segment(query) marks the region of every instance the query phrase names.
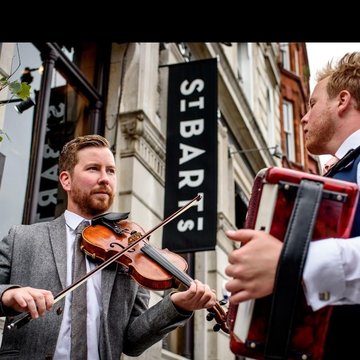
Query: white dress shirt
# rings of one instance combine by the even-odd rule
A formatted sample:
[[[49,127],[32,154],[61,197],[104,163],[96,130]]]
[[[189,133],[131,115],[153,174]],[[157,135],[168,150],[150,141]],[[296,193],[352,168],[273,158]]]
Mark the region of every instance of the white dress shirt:
[[[304,269],[303,278],[305,295],[308,303],[314,311],[328,305],[353,304],[360,304],[360,237],[346,239],[327,239],[314,241],[310,242],[309,250]],[[347,138],[337,151],[335,155],[340,159],[350,150],[357,148],[360,144],[360,130],[358,130]],[[360,187],[360,166],[358,166],[357,173],[357,183]],[[360,221],[360,219],[355,219],[355,221]]]
[[[101,297],[101,270],[87,280],[87,332],[88,360],[99,360],[98,345],[99,341],[100,321],[100,315],[102,310]],[[65,297],[65,303],[62,321],[53,360],[70,360],[71,336],[71,308],[72,292]],[[64,214],[66,222],[66,229],[67,237],[66,241],[67,251],[67,265],[66,286],[72,285],[72,261],[75,237],[75,229],[84,219],[76,214],[66,210]],[[88,272],[95,268],[95,264],[86,259],[86,267]]]

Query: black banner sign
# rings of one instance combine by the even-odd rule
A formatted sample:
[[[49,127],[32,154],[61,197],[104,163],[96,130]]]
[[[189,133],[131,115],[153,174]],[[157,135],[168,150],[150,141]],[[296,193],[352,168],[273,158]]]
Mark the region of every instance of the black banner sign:
[[[184,205],[198,194],[202,196],[201,201],[164,227],[163,232],[163,247],[176,252],[191,252],[209,250],[214,250],[216,243],[217,217],[217,59],[212,59],[169,65],[168,93],[166,163],[165,184],[165,218],[180,207]]]
[[[57,204],[58,184],[58,162],[60,151],[63,145],[67,140],[57,129],[62,127],[65,122],[65,96],[66,86],[59,86],[61,87],[52,88],[50,97],[49,108],[43,158],[42,161],[42,170],[40,182],[39,195],[36,218],[36,221],[44,221],[54,219],[55,209]]]

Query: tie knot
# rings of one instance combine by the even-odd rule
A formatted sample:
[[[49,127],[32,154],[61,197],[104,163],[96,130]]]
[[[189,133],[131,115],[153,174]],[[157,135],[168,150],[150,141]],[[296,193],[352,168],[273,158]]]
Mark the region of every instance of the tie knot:
[[[339,160],[336,156],[332,156],[324,165],[323,170],[323,174],[327,173]]]
[[[81,235],[83,230],[88,226],[90,225],[90,222],[88,220],[84,220],[76,227],[75,232],[76,236]]]

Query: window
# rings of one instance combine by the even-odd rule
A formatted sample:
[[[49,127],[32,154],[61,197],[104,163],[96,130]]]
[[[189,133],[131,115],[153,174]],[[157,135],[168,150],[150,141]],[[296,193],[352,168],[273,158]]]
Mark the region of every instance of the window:
[[[290,65],[290,53],[289,44],[287,43],[280,43],[281,63],[282,61],[283,68],[290,71],[291,70]]]
[[[271,147],[276,145],[275,135],[274,104],[274,99],[273,88],[270,83],[268,83],[266,91],[266,102],[267,130],[268,136],[267,143],[268,141],[268,146]]]
[[[244,92],[249,102],[250,106],[252,106],[252,90],[253,86],[252,82],[252,78],[251,76],[253,72],[252,67],[253,62],[251,50],[252,48],[251,43],[238,43],[238,77],[241,84]]]
[[[295,154],[294,139],[293,118],[293,104],[290,102],[284,99],[283,104],[283,112],[284,130],[285,138],[286,154],[289,160],[291,161],[295,161]]]
[[[299,59],[299,52],[297,48],[296,47],[294,53],[295,69],[295,73],[299,76],[300,76],[300,72]]]

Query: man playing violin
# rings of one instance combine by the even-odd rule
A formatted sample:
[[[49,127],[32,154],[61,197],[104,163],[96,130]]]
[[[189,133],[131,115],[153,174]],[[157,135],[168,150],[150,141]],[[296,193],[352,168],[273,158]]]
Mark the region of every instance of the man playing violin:
[[[7,316],[0,352],[0,356],[23,359],[71,359],[80,357],[71,357],[71,295],[54,304],[54,295],[72,283],[71,275],[73,246],[75,239],[75,229],[84,219],[89,220],[108,211],[113,202],[116,191],[116,169],[115,162],[108,140],[98,135],[87,135],[73,139],[64,146],[61,152],[59,162],[59,180],[67,196],[67,208],[64,213],[53,221],[29,225],[18,225],[11,227],[8,234],[0,244],[0,316]],[[149,307],[150,293],[124,272],[121,264],[113,263],[87,280],[87,314],[86,328],[87,348],[87,359],[119,359],[122,353],[132,356],[137,356],[178,326],[182,326],[191,317],[194,310],[210,308],[216,304],[215,294],[208,286],[195,279],[186,291],[170,293],[154,306]],[[8,330],[7,325],[13,321],[11,317],[23,312],[29,313],[32,319],[37,319],[18,329]],[[91,271],[96,265],[86,258],[87,271]]]

